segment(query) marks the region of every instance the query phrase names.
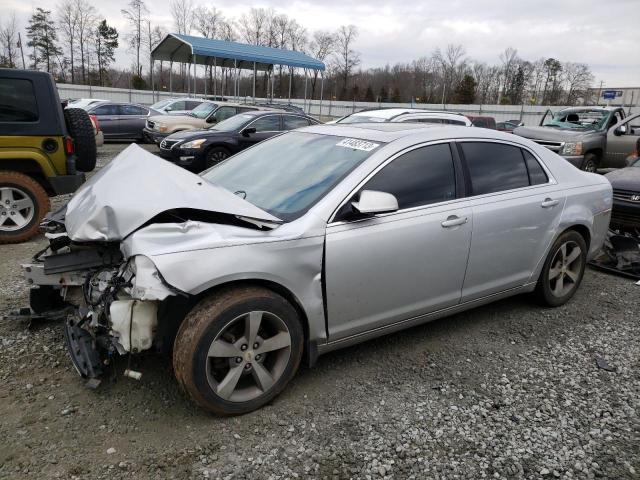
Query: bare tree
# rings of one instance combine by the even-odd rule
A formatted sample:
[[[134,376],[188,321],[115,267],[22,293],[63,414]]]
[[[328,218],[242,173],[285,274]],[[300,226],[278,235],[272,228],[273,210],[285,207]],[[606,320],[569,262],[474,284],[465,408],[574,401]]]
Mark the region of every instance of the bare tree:
[[[189,35],[194,25],[194,16],[195,8],[192,0],[174,0],[170,2],[170,8],[174,23],[175,28],[178,34]]]
[[[220,10],[215,7],[198,6],[194,11],[194,27],[199,34],[206,38],[219,38],[221,31],[221,24],[224,20],[224,16]]]
[[[97,10],[86,0],[74,0],[73,5],[77,19],[77,38],[80,51],[81,71],[83,83],[87,83],[87,80],[88,48],[89,41],[93,38],[93,34],[97,23]]]
[[[149,12],[143,0],[129,0],[128,9],[122,9],[121,12],[131,27],[131,32],[126,37],[129,42],[130,47],[135,53],[135,59],[134,68],[137,76],[142,77],[142,67],[140,59],[140,52],[143,41],[143,23],[146,16]]]
[[[440,65],[442,76],[442,104],[446,103],[449,94],[457,83],[459,79],[457,74],[462,70],[461,65],[465,63],[464,57],[466,54],[465,48],[461,45],[448,44],[445,51],[443,53],[438,47],[435,51],[433,56],[435,61]],[[451,86],[448,90],[446,85],[450,85]]]
[[[7,17],[7,20],[0,25],[0,46],[2,49],[2,53],[0,56],[0,65],[1,65],[11,68],[15,68],[17,65],[17,51],[18,27],[15,12],[12,11]]]
[[[239,32],[242,39],[248,43],[256,45],[266,45],[269,41],[268,28],[275,13],[271,9],[257,8],[252,7],[248,13],[241,15],[237,22]]]
[[[512,77],[515,72],[517,68],[517,50],[511,47],[507,47],[500,55],[499,58],[502,64],[502,80],[503,78],[501,89],[499,94],[498,103],[500,103],[500,98],[507,90],[509,86],[512,81]]]
[[[567,90],[565,104],[571,105],[575,104],[579,97],[584,97],[586,94],[594,79],[594,77],[587,64],[566,62],[563,67],[563,78],[567,85]]]
[[[335,34],[325,31],[315,31],[313,35],[313,39],[310,44],[309,49],[312,56],[319,61],[324,62],[333,54],[336,44]],[[319,74],[318,70],[314,70],[312,81],[312,85],[311,98],[314,98],[318,75]]]
[[[346,99],[347,88],[349,79],[353,72],[354,68],[360,64],[360,54],[353,49],[353,44],[358,35],[357,27],[353,25],[339,27],[336,36],[336,45],[335,64],[338,74],[342,81],[341,97]]]
[[[155,48],[162,40],[166,34],[166,32],[162,27],[158,26],[152,27],[151,20],[144,20],[144,31],[145,33],[142,42],[147,48],[147,51],[149,59],[149,82],[151,85],[153,72],[153,67],[152,52]],[[160,62],[160,78],[162,78],[162,62]]]
[[[75,0],[63,0],[58,6],[58,23],[61,29],[63,39],[66,43],[66,49],[69,56],[70,64],[71,82],[75,84],[75,59],[76,43],[78,32],[78,15],[75,6]]]

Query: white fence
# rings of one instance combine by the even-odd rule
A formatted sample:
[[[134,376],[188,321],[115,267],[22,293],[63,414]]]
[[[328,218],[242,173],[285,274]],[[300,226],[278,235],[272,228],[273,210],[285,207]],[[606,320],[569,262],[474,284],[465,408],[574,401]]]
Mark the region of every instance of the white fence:
[[[325,100],[322,103],[318,100],[291,99],[291,104],[302,108],[311,115],[325,119],[330,118],[337,118],[363,109],[396,107],[405,108],[420,108],[456,112],[467,114],[492,116],[498,122],[512,119],[522,121],[527,125],[537,125],[547,109],[556,111],[567,107],[559,106],[550,107],[534,105],[479,105],[394,103],[354,102]],[[145,105],[149,105],[163,98],[186,96],[186,94],[159,92],[154,93],[150,91],[104,87],[94,87],[83,85],[59,84],[58,89],[61,99],[70,98],[96,98],[105,100],[137,103]],[[640,107],[624,107],[628,114],[640,112]],[[240,97],[239,102],[252,102],[252,97]],[[256,101],[262,103],[269,100],[257,97]],[[288,99],[276,99],[275,102],[288,102]]]

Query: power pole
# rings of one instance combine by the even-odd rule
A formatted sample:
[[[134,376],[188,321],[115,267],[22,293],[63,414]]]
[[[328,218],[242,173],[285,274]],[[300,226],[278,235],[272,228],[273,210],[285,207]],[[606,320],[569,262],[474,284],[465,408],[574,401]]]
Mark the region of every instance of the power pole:
[[[22,33],[18,32],[18,46],[20,47],[22,60],[23,65],[23,69],[27,69],[26,68],[24,53],[23,46],[21,38],[21,34]]]

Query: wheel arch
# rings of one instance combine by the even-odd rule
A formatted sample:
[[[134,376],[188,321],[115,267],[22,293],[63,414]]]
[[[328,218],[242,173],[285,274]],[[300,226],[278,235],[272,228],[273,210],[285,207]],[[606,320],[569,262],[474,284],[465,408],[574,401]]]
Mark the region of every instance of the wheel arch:
[[[36,180],[43,188],[49,196],[54,196],[55,193],[48,179],[47,173],[42,167],[40,162],[32,158],[16,159],[4,159],[0,158],[0,171],[12,171],[24,174]]]
[[[231,289],[249,286],[255,286],[264,288],[273,292],[281,296],[291,304],[299,316],[304,335],[304,347],[303,358],[308,365],[313,365],[317,357],[317,345],[315,341],[311,341],[309,319],[302,303],[295,293],[285,286],[272,280],[256,278],[250,279],[240,279],[230,280],[210,287],[206,289],[194,296],[194,304],[207,296],[211,295],[223,290]]]

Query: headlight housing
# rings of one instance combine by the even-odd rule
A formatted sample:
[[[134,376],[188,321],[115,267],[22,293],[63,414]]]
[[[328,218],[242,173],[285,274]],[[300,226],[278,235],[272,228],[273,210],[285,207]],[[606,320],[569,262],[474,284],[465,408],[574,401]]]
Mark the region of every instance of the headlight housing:
[[[129,280],[132,284],[130,294],[132,298],[142,300],[163,300],[168,296],[174,294],[165,284],[154,263],[148,257],[141,255],[137,255],[127,263],[127,273]]]
[[[179,148],[186,149],[199,149],[206,140],[207,139],[198,139],[196,140],[190,141],[183,143],[179,145]]]
[[[156,123],[156,125],[155,126],[158,131],[162,132],[166,132],[167,128],[168,127],[164,124],[160,123]]]
[[[562,155],[581,155],[582,153],[583,146],[582,142],[568,142],[564,144],[560,153]]]

